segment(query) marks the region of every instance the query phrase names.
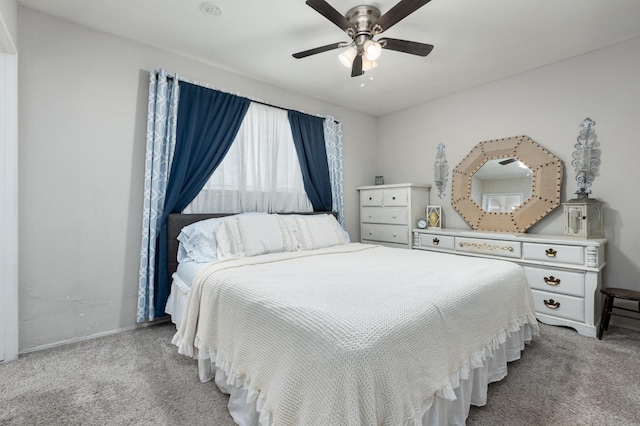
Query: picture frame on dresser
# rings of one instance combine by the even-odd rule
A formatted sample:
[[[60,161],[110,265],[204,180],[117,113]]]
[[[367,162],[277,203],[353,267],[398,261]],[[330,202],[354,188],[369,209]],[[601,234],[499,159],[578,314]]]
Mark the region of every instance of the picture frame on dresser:
[[[442,229],[442,210],[441,206],[427,206],[426,212],[427,228],[432,230],[435,229]]]

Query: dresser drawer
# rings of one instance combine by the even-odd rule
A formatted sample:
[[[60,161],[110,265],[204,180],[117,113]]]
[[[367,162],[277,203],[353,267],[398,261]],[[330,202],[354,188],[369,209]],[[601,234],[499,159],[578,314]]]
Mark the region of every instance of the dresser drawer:
[[[361,211],[362,216],[360,221],[368,223],[380,223],[387,224],[408,225],[408,208],[404,207],[392,207],[388,208],[376,207],[363,207]]]
[[[520,258],[521,254],[520,242],[510,241],[473,238],[457,237],[455,239],[455,250],[463,252],[478,253],[497,256]]]
[[[535,308],[536,312],[581,322],[584,322],[584,299],[582,298],[543,291],[536,290],[532,290]]]
[[[383,196],[383,190],[382,189],[378,190],[373,190],[361,191],[360,196],[361,206],[382,206]]]
[[[544,267],[523,266],[529,283],[532,289],[547,291],[582,297],[584,296],[585,276],[584,272],[558,270]]]
[[[454,250],[455,248],[455,238],[451,236],[446,236],[434,234],[427,234],[419,233],[419,247],[432,247],[441,249]]]
[[[406,249],[410,248],[408,244],[400,244],[388,242],[380,241],[376,241],[362,240],[360,241],[364,244],[370,244],[379,245],[392,248]]]
[[[385,189],[383,192],[383,206],[407,206],[409,201],[409,192],[403,188],[397,189]]]
[[[584,248],[579,246],[555,245],[551,244],[529,243],[523,243],[523,258],[527,260],[535,260],[552,262],[557,263],[584,264]]]
[[[396,243],[403,244],[409,244],[409,234],[407,226],[393,225],[387,225],[363,223],[362,226],[362,232],[361,239],[375,241]]]

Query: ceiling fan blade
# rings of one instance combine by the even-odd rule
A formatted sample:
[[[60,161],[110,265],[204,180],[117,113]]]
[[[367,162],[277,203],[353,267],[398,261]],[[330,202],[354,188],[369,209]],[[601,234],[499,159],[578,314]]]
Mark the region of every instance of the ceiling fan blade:
[[[433,45],[397,39],[389,38],[382,38],[377,41],[381,44],[382,48],[411,54],[421,56],[427,56],[431,52],[434,47]]]
[[[358,54],[354,59],[352,66],[351,78],[352,77],[360,76],[364,73],[363,68],[362,55]]]
[[[335,43],[315,48],[293,54],[292,56],[297,59],[303,58],[320,53],[328,51],[348,45],[348,43],[340,42]]]
[[[380,26],[380,30],[377,31],[378,34],[388,29],[429,2],[431,0],[401,0],[375,22],[374,27]]]
[[[307,0],[306,3],[308,5],[344,31],[346,31],[350,28],[354,31],[356,30],[351,23],[339,12],[328,3],[324,0]]]

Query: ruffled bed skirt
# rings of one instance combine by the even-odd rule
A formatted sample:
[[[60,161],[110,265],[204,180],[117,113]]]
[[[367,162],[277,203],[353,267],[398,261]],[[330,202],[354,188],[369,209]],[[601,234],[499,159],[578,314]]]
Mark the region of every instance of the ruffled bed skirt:
[[[165,308],[165,312],[171,316],[171,321],[176,325],[176,329],[179,329],[181,324],[188,297],[189,287],[174,279],[168,299]]]
[[[471,405],[482,406],[486,405],[488,384],[502,380],[507,374],[507,363],[519,359],[526,343],[531,341],[533,334],[537,334],[538,327],[534,319],[520,324],[513,324],[506,330],[498,334],[489,345],[475,355],[459,370],[450,375],[449,384],[426,401],[419,413],[407,424],[414,425],[464,425]],[[211,353],[207,355],[201,351],[198,362],[201,381],[205,382],[214,379],[221,391],[230,395],[228,408],[235,422],[240,425],[258,425],[263,426],[271,424],[271,414],[263,408],[264,398],[256,391],[245,386],[242,379],[231,374],[228,363]]]

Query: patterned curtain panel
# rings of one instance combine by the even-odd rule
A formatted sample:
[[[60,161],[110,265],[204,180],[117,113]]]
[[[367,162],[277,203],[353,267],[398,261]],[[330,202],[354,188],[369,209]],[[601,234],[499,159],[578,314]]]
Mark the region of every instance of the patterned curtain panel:
[[[144,187],[143,226],[140,259],[137,316],[137,323],[155,319],[154,304],[154,290],[156,251],[156,243],[159,227],[159,221],[162,216],[169,171],[171,167],[176,138],[177,111],[179,92],[179,86],[176,78],[169,78],[164,70],[153,70],[150,72],[149,87],[147,135],[146,146]]]
[[[342,226],[344,226],[344,188],[343,165],[343,148],[341,123],[336,121],[334,117],[327,116],[324,121],[324,133],[327,158],[330,176],[332,197],[333,211],[338,213],[339,221]]]

